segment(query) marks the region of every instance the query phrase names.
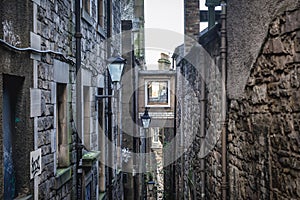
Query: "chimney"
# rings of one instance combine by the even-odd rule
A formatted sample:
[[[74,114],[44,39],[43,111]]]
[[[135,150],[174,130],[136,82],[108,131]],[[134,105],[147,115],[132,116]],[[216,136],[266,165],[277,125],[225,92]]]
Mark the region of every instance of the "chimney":
[[[189,52],[190,48],[196,43],[197,43],[200,30],[200,15],[199,0],[186,0],[188,1],[184,1],[184,23],[185,31],[184,29],[185,41],[185,53]]]
[[[158,66],[159,70],[170,70],[170,67],[171,63],[169,59],[169,55],[165,54],[166,53],[161,53],[161,57],[158,61]]]

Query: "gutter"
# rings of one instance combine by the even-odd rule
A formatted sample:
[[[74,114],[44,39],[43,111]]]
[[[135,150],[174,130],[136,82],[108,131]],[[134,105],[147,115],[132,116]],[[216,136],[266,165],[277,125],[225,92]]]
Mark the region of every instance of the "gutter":
[[[222,92],[221,96],[222,100],[221,104],[222,104],[221,110],[222,116],[222,141],[221,139],[222,147],[222,181],[221,185],[222,195],[222,200],[226,200],[227,198],[227,190],[228,186],[227,177],[227,132],[226,115],[227,108],[226,87],[226,69],[227,59],[226,28],[226,1],[222,0],[221,3],[221,41],[220,54],[221,64],[222,78],[221,82],[222,88]]]

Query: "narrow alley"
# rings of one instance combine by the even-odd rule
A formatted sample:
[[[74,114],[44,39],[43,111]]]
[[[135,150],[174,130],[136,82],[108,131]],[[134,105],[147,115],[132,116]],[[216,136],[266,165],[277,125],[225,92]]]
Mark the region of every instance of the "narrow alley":
[[[13,0],[0,2],[0,97],[1,101],[0,168],[0,199],[11,200],[211,200],[217,199],[228,200],[300,199],[300,0],[73,0]]]

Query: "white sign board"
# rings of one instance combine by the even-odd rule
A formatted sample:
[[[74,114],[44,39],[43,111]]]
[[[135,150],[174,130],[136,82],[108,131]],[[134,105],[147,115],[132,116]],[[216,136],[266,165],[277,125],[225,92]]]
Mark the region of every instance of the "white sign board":
[[[40,175],[42,170],[41,167],[41,149],[37,149],[37,150],[30,152],[30,179],[34,178],[36,176]]]

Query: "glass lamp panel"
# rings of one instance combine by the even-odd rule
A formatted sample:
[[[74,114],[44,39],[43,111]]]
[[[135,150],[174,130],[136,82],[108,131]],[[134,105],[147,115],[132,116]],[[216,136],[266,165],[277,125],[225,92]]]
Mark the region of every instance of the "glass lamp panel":
[[[144,128],[149,128],[150,122],[150,118],[146,119],[142,119],[142,123]]]
[[[109,71],[111,78],[112,82],[119,82],[121,78],[121,76],[123,69],[124,64],[122,63],[111,63],[108,68],[109,70]]]

